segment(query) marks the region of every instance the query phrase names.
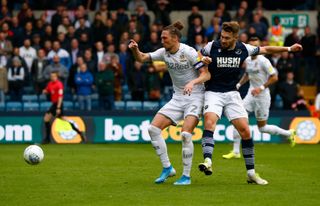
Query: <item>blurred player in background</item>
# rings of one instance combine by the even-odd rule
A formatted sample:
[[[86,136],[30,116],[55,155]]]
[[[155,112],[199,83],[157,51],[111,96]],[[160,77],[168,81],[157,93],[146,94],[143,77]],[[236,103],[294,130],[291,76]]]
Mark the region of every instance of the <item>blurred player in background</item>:
[[[245,109],[249,112],[254,112],[259,130],[262,133],[268,133],[272,135],[280,135],[284,136],[288,138],[290,142],[292,147],[296,144],[294,138],[296,133],[295,130],[285,130],[275,125],[266,124],[269,116],[269,111],[271,100],[270,91],[268,87],[273,84],[278,80],[278,76],[276,71],[273,67],[268,59],[262,55],[258,55],[249,57],[245,60],[246,72],[236,86],[237,90],[244,84],[248,81],[250,82],[250,87],[246,96],[243,101]],[[241,138],[237,130],[235,128],[233,132],[234,141],[233,146],[233,150],[228,154],[222,156],[226,159],[236,158],[240,158],[240,142]],[[260,40],[256,37],[250,37],[249,44],[253,46],[260,46]]]
[[[47,85],[47,87],[43,90],[43,94],[49,94],[52,104],[48,111],[47,110],[44,117],[45,129],[45,137],[41,143],[45,144],[50,142],[50,134],[51,128],[50,121],[55,117],[59,118],[68,122],[71,126],[73,130],[77,132],[80,136],[83,142],[86,142],[86,138],[84,132],[79,131],[79,129],[71,122],[66,119],[63,115],[63,88],[64,90],[63,84],[59,79],[59,73],[55,71],[50,73],[50,81]]]
[[[236,88],[236,85],[239,81],[243,63],[248,56],[254,56],[260,54],[293,51],[293,52],[302,50],[301,45],[297,44],[290,47],[278,47],[274,46],[256,47],[238,41],[239,25],[237,22],[223,22],[220,40],[209,42],[201,51],[205,63],[210,63],[208,68],[212,78],[206,84],[204,115],[204,130],[202,138],[202,146],[204,162],[199,164],[199,170],[208,175],[212,175],[212,157],[214,146],[214,141],[213,136],[217,121],[220,119],[223,111],[225,115],[238,131],[242,139],[242,150],[247,171],[247,182],[262,185],[268,184],[268,182],[260,177],[255,173],[254,152],[254,144],[250,133],[248,121],[248,116],[239,93]]]
[[[169,72],[173,83],[174,93],[171,100],[159,110],[148,129],[149,134],[151,138],[151,142],[157,154],[160,158],[163,168],[161,175],[155,181],[155,183],[163,183],[167,178],[176,174],[175,170],[172,166],[169,159],[167,151],[167,147],[165,142],[161,135],[162,130],[171,125],[177,125],[179,121],[184,120],[181,132],[182,148],[183,174],[174,184],[177,185],[187,185],[191,184],[190,174],[194,148],[192,140],[192,133],[199,121],[202,111],[204,96],[204,82],[210,79],[210,75],[206,67],[200,59],[195,49],[180,42],[181,35],[180,31],[183,27],[182,22],[177,22],[164,28],[162,32],[161,37],[163,47],[151,53],[141,53],[135,40],[130,42],[129,47],[132,51],[136,60],[141,62],[156,61],[164,61],[168,67]]]

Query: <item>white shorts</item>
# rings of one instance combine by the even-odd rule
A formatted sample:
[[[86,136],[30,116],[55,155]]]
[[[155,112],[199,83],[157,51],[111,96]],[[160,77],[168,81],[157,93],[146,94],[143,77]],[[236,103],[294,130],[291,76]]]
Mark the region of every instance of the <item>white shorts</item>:
[[[172,99],[159,110],[158,113],[162,114],[172,120],[173,124],[176,125],[182,120],[186,118],[186,117],[190,115],[195,116],[198,118],[201,116],[203,107],[204,98],[204,94],[202,93],[197,93],[193,94],[189,95],[191,96],[185,95],[178,95],[174,94]]]
[[[257,121],[264,121],[268,119],[269,115],[269,110],[271,102],[271,97],[269,92],[262,93],[255,97],[251,94],[251,91],[248,91],[248,93],[244,99],[244,103],[245,109],[249,112],[254,112],[256,117]]]
[[[238,91],[232,91],[223,93],[221,92],[216,92],[206,91],[205,94],[205,100],[204,113],[211,112],[216,113],[220,119],[223,111],[224,111],[224,115],[226,116],[229,121],[239,118],[248,118],[248,115],[243,105],[243,101]]]

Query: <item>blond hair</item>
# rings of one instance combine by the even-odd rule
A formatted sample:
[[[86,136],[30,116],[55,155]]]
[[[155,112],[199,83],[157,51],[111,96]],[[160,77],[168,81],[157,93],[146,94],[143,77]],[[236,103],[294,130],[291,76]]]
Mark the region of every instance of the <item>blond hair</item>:
[[[176,21],[176,22],[170,25],[166,26],[163,30],[170,31],[168,32],[172,35],[178,36],[177,37],[180,39],[182,35],[180,31],[181,30],[185,27],[184,26],[180,21]]]

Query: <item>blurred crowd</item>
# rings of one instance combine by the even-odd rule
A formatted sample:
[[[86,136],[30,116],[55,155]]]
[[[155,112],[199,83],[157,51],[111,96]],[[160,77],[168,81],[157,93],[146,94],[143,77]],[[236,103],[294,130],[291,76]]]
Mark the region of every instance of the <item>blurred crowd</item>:
[[[22,94],[29,93],[40,94],[49,80],[51,71],[59,71],[60,79],[64,82],[66,95],[76,95],[82,110],[92,110],[91,97],[95,92],[99,97],[99,108],[108,110],[113,108],[115,101],[157,101],[170,98],[171,81],[165,65],[161,62],[154,62],[147,64],[136,62],[127,47],[129,40],[133,39],[138,42],[143,52],[151,52],[161,47],[160,35],[163,27],[172,23],[170,13],[182,3],[178,1],[156,0],[152,1],[138,0],[68,0],[47,1],[43,0],[15,1],[2,0],[0,15],[0,102],[11,101],[21,101]],[[217,1],[186,1],[190,12],[186,27],[187,35],[182,38],[182,42],[189,44],[197,50],[201,49],[208,41],[219,39],[220,28],[223,22],[233,20],[238,21],[241,27],[240,40],[246,43],[251,36],[256,36],[261,39],[262,45],[289,46],[295,43],[300,43],[305,49],[299,54],[285,53],[274,55],[268,57],[279,73],[279,81],[272,87],[273,107],[296,110],[306,109],[309,103],[303,100],[303,92],[299,89],[299,85],[320,85],[319,51],[320,45],[319,41],[320,31],[319,16],[317,33],[313,33],[309,26],[302,28],[303,32],[299,32],[299,28],[294,27],[289,35],[284,35],[284,29],[280,23],[279,17],[275,16],[271,22],[264,16],[265,6],[261,0],[254,1],[234,1],[231,8],[227,8],[225,3]],[[207,2],[214,11],[209,26],[204,27],[201,9]],[[309,3],[315,1],[303,1],[302,9],[312,9],[313,4],[308,8]],[[42,10],[42,14],[37,19],[34,15],[34,10]],[[152,21],[147,11],[154,13],[154,21]],[[229,9],[235,9],[235,15],[230,14]],[[93,19],[89,15],[90,10],[94,12]],[[282,102],[279,107],[278,100]]]

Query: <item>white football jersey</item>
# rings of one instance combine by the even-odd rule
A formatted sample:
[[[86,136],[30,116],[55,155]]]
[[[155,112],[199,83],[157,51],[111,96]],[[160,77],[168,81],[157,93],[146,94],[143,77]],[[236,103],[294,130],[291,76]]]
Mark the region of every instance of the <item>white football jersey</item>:
[[[246,71],[248,74],[249,78],[250,86],[249,90],[259,87],[265,83],[268,79],[270,75],[276,74],[276,71],[274,67],[273,67],[268,59],[262,55],[258,55],[256,59],[252,59],[252,57],[248,57],[245,61],[246,67]]]
[[[198,69],[199,69],[205,65],[200,59],[196,50],[186,44],[180,43],[179,49],[176,53],[172,54],[165,50],[165,48],[161,48],[153,52],[149,53],[150,57],[152,61],[164,61],[166,64],[173,83],[174,92],[178,94],[183,92],[184,86],[191,81],[199,77]],[[198,93],[204,91],[204,84],[198,84],[194,86],[192,93]]]

